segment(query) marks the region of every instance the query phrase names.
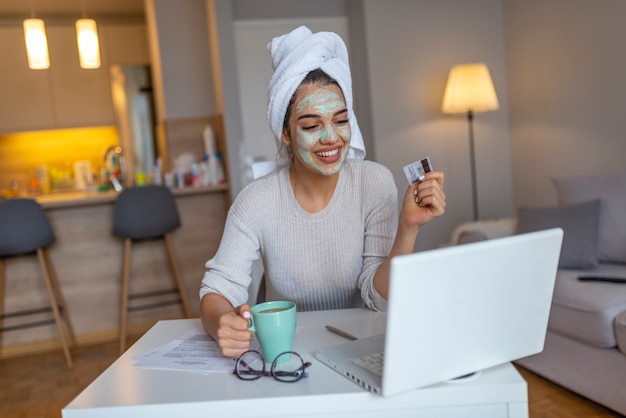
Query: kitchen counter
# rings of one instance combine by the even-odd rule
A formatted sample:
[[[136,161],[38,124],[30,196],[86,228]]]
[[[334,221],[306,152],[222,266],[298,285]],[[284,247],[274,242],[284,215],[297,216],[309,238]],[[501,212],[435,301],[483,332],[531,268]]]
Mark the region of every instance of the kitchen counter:
[[[55,269],[79,343],[117,340],[119,321],[123,241],[112,234],[114,203],[119,193],[113,191],[98,193],[71,192],[36,196],[36,200],[44,207],[56,236],[56,242],[49,247],[49,255]],[[199,286],[205,270],[204,265],[215,253],[220,242],[230,201],[228,185],[173,189],[181,220],[181,227],[172,233],[172,240],[193,312],[199,316]],[[48,306],[48,299],[36,256],[10,258],[6,260],[6,291],[5,308],[7,313]],[[162,240],[143,241],[133,245],[131,269],[131,293],[146,292],[174,287]],[[54,325],[10,331],[3,334],[2,358],[25,354],[56,346],[57,334]],[[163,308],[133,312],[129,315],[130,327],[143,327],[157,320],[182,317],[179,305],[171,305]],[[4,326],[13,326],[17,318],[5,318]],[[48,318],[42,315],[36,319]]]
[[[35,200],[45,209],[53,209],[69,207],[87,206],[105,203],[111,203],[115,201],[119,193],[115,191],[97,192],[89,192],[76,191],[74,192],[56,193],[34,196]],[[219,184],[219,185],[195,187],[179,188],[171,189],[173,195],[177,196],[194,195],[215,192],[224,192],[228,190],[228,184]]]

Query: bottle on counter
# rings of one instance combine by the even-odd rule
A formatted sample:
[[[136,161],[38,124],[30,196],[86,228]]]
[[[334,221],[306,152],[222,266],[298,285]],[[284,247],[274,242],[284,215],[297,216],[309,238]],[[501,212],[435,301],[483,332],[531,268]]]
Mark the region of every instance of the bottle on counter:
[[[193,187],[197,187],[201,185],[201,177],[200,172],[201,174],[200,166],[195,159],[191,165],[191,169],[192,185]]]
[[[207,124],[204,128],[203,133],[203,139],[205,155],[212,156],[216,153],[215,140],[215,136],[213,130],[211,126]]]
[[[172,171],[166,171],[164,175],[164,179],[165,185],[167,188],[172,189],[176,187],[176,176],[174,172]]]
[[[155,185],[161,185],[163,184],[163,180],[161,159],[159,158],[154,164],[151,172],[150,179],[151,183]]]
[[[211,172],[208,161],[209,158],[208,155],[205,155],[203,160],[200,164],[200,168],[201,184],[203,186],[207,186],[211,184]]]
[[[215,155],[211,155],[207,154],[205,157],[207,168],[207,175],[209,180],[209,184],[214,185],[218,183],[218,179],[217,160]]]
[[[221,154],[217,150],[214,133],[210,125],[206,125],[203,131],[203,138],[205,150],[205,159],[210,177],[210,184],[215,185],[225,182],[225,172]]]
[[[174,171],[175,175],[175,187],[178,188],[184,188],[185,186],[185,174],[181,169],[177,169]]]
[[[223,162],[221,152],[220,154],[219,152],[215,154],[215,161],[216,159],[215,168],[215,173],[214,184],[221,184],[225,182],[225,174]]]

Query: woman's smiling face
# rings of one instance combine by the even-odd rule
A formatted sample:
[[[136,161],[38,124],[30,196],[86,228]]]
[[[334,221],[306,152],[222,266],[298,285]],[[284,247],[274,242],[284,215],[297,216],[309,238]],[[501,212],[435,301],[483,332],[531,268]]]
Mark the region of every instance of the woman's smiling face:
[[[290,144],[294,158],[294,164],[323,175],[328,176],[338,173],[348,153],[351,132],[346,105],[341,89],[335,85],[303,84],[298,88],[289,119],[289,135],[284,130],[283,134],[284,140]]]

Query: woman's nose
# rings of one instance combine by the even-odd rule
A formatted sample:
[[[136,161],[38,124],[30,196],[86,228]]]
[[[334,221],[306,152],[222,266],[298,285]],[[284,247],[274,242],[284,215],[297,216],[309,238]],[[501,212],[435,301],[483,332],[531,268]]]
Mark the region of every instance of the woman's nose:
[[[339,140],[339,135],[337,131],[331,126],[326,126],[320,133],[320,137],[319,139],[320,143],[333,143]]]

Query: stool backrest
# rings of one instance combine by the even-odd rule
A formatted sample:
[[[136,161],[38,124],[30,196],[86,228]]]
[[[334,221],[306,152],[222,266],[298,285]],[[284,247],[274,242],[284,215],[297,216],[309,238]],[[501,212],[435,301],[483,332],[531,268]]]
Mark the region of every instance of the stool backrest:
[[[34,253],[37,249],[46,247],[53,243],[56,239],[46,214],[43,209],[35,200],[29,199],[8,199],[4,200],[0,200],[0,257],[6,257],[24,254]]]
[[[136,240],[158,238],[180,226],[180,219],[175,200],[169,189],[163,186],[153,185],[134,187],[125,189],[119,194],[115,203],[113,225],[113,235],[122,238],[128,238]]]

